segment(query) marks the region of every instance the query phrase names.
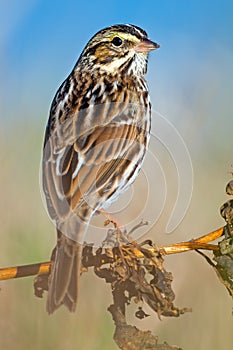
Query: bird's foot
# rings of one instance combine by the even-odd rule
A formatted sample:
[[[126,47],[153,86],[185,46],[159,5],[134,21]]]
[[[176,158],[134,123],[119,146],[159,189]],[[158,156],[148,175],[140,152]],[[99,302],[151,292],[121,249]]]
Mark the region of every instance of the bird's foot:
[[[106,210],[102,209],[98,211],[100,212],[98,213],[101,213],[106,219],[104,223],[104,226],[106,226],[110,224],[111,223],[113,224],[115,228],[121,231],[126,231],[125,227],[114,217],[109,213]]]

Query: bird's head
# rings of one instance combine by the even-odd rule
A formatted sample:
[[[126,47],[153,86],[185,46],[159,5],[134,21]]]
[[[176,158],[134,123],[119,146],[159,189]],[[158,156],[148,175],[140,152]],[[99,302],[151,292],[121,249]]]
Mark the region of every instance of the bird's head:
[[[78,62],[81,64],[83,69],[93,70],[98,70],[103,73],[106,72],[114,75],[117,74],[125,74],[142,75],[146,73],[147,65],[148,53],[153,50],[159,48],[159,45],[149,39],[147,33],[139,27],[132,25],[114,25],[101,30],[92,37],[84,49]]]

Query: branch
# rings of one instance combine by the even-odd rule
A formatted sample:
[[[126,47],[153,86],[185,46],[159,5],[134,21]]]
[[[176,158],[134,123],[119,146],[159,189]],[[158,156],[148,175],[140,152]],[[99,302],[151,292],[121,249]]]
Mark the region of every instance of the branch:
[[[50,260],[49,262],[45,262],[33,264],[25,265],[20,266],[16,267],[1,268],[0,271],[0,280],[5,280],[23,277],[26,277],[36,275],[40,275],[49,274],[51,265],[51,264]]]
[[[173,254],[185,252],[192,250],[202,249],[207,250],[217,251],[219,249],[217,245],[207,243],[215,240],[223,235],[224,227],[222,227],[214,231],[196,239],[190,241],[178,243],[170,245],[162,246],[156,249],[152,247],[148,248],[148,252],[154,253],[159,251],[163,255]],[[36,275],[44,275],[49,274],[51,266],[51,262],[44,262],[40,263],[19,266],[15,267],[1,268],[0,271],[0,280],[6,280],[15,278],[26,277]],[[99,258],[98,259],[102,265],[109,263],[113,261],[113,255],[112,257],[104,253],[99,256],[94,256],[85,262],[85,267],[89,267],[97,265],[95,259]],[[143,254],[135,246],[134,253],[138,258],[143,258]]]

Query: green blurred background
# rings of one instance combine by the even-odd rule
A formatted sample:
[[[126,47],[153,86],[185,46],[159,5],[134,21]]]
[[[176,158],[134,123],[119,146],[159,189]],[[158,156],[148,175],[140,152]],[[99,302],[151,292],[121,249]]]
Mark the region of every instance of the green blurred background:
[[[1,122],[0,135],[0,267],[48,261],[55,242],[55,230],[46,213],[40,194],[39,173],[44,130],[51,101],[59,85],[71,70],[87,40],[100,28],[115,23],[134,23],[147,30],[151,38],[161,44],[161,49],[150,56],[148,78],[153,106],[173,124],[183,137],[191,155],[194,172],[193,194],[189,210],[179,227],[170,236],[164,233],[167,219],[176,198],[175,186],[173,176],[174,166],[160,145],[151,145],[152,151],[156,154],[167,171],[168,196],[164,210],[160,218],[147,235],[159,244],[166,244],[186,240],[206,233],[224,224],[218,212],[220,205],[226,200],[225,185],[231,178],[229,172],[233,159],[233,145],[232,141],[233,121],[232,115],[233,103],[232,95],[233,87],[233,5],[231,1],[205,1],[163,0],[140,2],[136,1],[94,2],[26,0],[2,1],[0,5],[0,118]],[[117,349],[112,339],[114,328],[110,315],[106,310],[111,302],[110,289],[90,272],[83,275],[78,312],[72,315],[62,308],[50,318],[45,311],[45,299],[34,298],[32,277],[0,283],[0,348],[6,350],[18,349],[51,350],[85,349],[90,350]],[[156,315],[146,309],[152,315],[144,320],[135,320],[131,306],[128,320],[140,328],[152,330],[161,339],[190,350],[233,349],[233,335],[232,302],[226,291],[219,283],[214,272],[195,252],[167,257],[165,266],[174,274],[173,286],[176,293],[176,303],[178,307],[190,306],[194,311],[177,319],[164,319],[160,322]],[[129,209],[118,215],[123,224],[129,216],[133,216],[142,197],[144,183],[141,175],[134,187],[135,199]],[[150,190],[156,199],[156,184],[150,184]],[[156,117],[153,121],[153,129],[156,130]]]

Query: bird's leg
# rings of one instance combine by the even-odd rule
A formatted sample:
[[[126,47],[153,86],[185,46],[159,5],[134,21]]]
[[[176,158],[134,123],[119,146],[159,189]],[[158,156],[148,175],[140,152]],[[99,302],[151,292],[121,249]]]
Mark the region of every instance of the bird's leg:
[[[121,231],[125,231],[125,227],[116,219],[109,213],[106,210],[102,209],[101,209],[97,212],[101,213],[104,217],[105,215],[106,221],[104,223],[105,227],[106,226],[110,223],[112,223],[116,229],[120,230]]]
[[[118,247],[119,246],[123,244],[121,243],[125,244],[129,243],[129,239],[128,241],[127,236],[126,228],[116,219],[109,213],[106,210],[102,209],[98,211],[100,213],[107,218],[104,224],[106,226],[110,223],[112,223],[114,226],[116,230],[116,235]]]

